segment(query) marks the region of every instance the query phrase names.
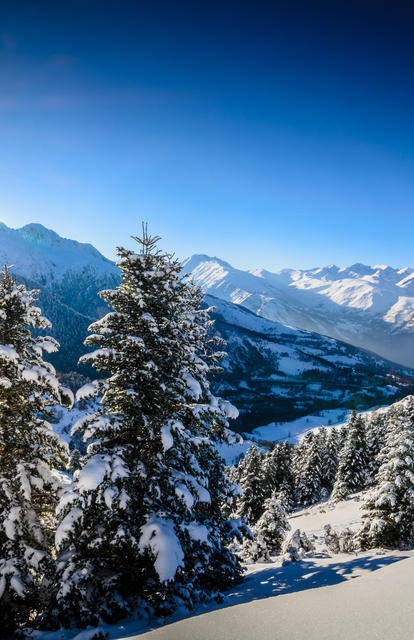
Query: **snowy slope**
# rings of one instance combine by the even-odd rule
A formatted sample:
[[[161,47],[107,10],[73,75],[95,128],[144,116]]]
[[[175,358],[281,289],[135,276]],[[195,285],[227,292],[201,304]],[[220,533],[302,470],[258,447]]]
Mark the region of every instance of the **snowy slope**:
[[[282,442],[286,440],[293,444],[297,443],[307,431],[316,430],[322,426],[336,426],[344,423],[351,413],[351,410],[343,408],[337,409],[329,409],[321,411],[314,415],[311,414],[299,417],[295,420],[284,422],[274,422],[254,429],[250,437],[259,442],[263,440],[267,442],[271,442],[278,441]]]
[[[346,268],[340,268],[334,265],[310,270],[285,269],[274,273],[261,269],[249,272],[236,269],[223,260],[202,255],[195,255],[184,262],[184,269],[208,293],[247,308],[261,316],[294,327],[320,333],[375,352],[390,360],[409,366],[414,366],[414,270],[409,268],[395,269],[384,265],[368,266],[358,263]]]
[[[314,333],[292,329],[284,325],[261,318],[241,306],[207,295],[206,302],[214,307],[215,327],[227,343],[228,357],[223,363],[224,370],[214,384],[215,392],[227,398],[240,409],[240,417],[232,427],[240,431],[250,431],[264,425],[271,425],[254,432],[255,436],[265,440],[267,432],[270,440],[293,436],[307,428],[306,419],[310,420],[310,426],[340,419],[347,409],[354,407],[360,410],[389,403],[414,391],[414,372],[390,363],[375,355],[352,346]],[[317,412],[316,423],[311,417]]]
[[[289,519],[292,528],[303,530],[315,546],[315,550],[295,564],[281,565],[280,559],[274,558],[275,562],[248,565],[244,582],[228,591],[224,603],[209,602],[191,611],[178,612],[169,618],[150,621],[128,619],[114,625],[102,625],[102,630],[112,640],[130,639],[134,640],[251,640],[255,638],[272,640],[412,640],[414,624],[413,596],[414,555],[412,551],[385,551],[377,550],[356,554],[329,554],[325,548],[323,526],[329,523],[336,531],[348,527],[356,531],[361,521],[361,509],[363,494],[356,494],[353,498],[333,506],[322,503],[292,514]],[[37,640],[74,640],[78,632],[74,630],[36,633]],[[91,630],[77,640],[86,640]]]
[[[413,640],[414,612],[412,605],[414,590],[412,578],[414,570],[414,558],[411,552],[396,552],[377,553],[373,552],[357,556],[341,555],[328,558],[313,556],[293,565],[269,568],[265,565],[255,565],[246,582],[238,591],[230,593],[226,607],[206,613],[199,609],[196,615],[134,637],[141,640],[245,640],[255,638],[267,640]]]
[[[289,519],[292,529],[303,530],[315,546],[315,550],[298,563],[282,566],[277,558],[274,564],[258,564],[248,567],[246,582],[228,593],[224,606],[207,605],[204,609],[200,606],[192,616],[138,636],[141,640],[211,640],[218,638],[225,640],[250,640],[255,637],[265,640],[373,640],[388,639],[411,640],[414,626],[414,611],[412,605],[414,560],[413,551],[387,551],[377,550],[356,554],[329,554],[324,543],[324,525],[329,523],[338,530],[348,527],[354,530],[359,529],[363,494],[358,494],[352,499],[334,506],[324,503],[292,514]]]
[[[116,286],[119,281],[118,271],[113,262],[107,259],[92,246],[64,238],[39,224],[29,224],[19,229],[10,229],[4,223],[0,223],[0,259],[3,264],[13,265],[12,273],[29,287],[40,289],[39,303],[53,325],[52,335],[62,344],[61,350],[50,358],[59,371],[68,371],[76,369],[78,359],[85,351],[83,344],[89,324],[106,312],[106,305],[96,296],[99,290]]]
[[[41,279],[44,285],[58,280],[62,280],[68,272],[81,272],[85,270],[103,278],[116,272],[114,264],[97,251],[91,244],[86,244],[61,237],[52,230],[47,229],[40,224],[30,223],[19,229],[11,229],[0,221],[0,258],[1,264],[13,265],[13,270],[22,277],[31,280]]]

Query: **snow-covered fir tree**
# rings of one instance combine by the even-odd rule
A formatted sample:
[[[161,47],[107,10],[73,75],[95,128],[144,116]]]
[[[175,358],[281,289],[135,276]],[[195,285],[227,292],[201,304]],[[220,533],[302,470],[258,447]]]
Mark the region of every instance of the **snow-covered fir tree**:
[[[318,435],[322,441],[322,484],[329,494],[332,491],[338,467],[338,460],[341,436],[339,431],[335,428],[325,429],[327,428],[321,428],[318,433]]]
[[[287,533],[291,528],[287,518],[287,514],[281,499],[277,491],[273,491],[272,496],[265,501],[263,513],[257,522],[255,528],[261,535],[268,548],[270,554],[276,554],[280,552],[283,541]]]
[[[345,443],[340,451],[338,463],[338,469],[331,497],[333,501],[339,501],[344,499],[351,493],[361,490],[366,486],[369,479],[369,461],[364,422],[362,416],[353,411],[347,423],[347,434]]]
[[[294,562],[300,561],[307,553],[314,551],[314,545],[308,538],[305,532],[301,532],[300,529],[296,529],[293,533],[286,537],[285,541],[283,543],[281,551],[283,555],[283,561]]]
[[[266,457],[264,465],[264,470],[266,489],[266,498],[270,497],[275,490],[283,495],[282,500],[286,509],[290,510],[294,502],[294,481],[292,469],[292,448],[287,441],[280,443],[276,443],[273,449]]]
[[[357,546],[355,533],[351,529],[347,527],[339,531],[333,529],[329,523],[324,526],[324,541],[329,552],[334,554],[341,553],[349,553],[356,550]]]
[[[14,628],[29,623],[33,625],[42,624],[42,613],[47,607],[53,568],[51,553],[53,540],[54,516],[60,482],[56,469],[63,469],[67,459],[67,447],[53,431],[48,419],[48,407],[57,404],[71,404],[71,392],[60,386],[52,366],[43,360],[43,352],[52,353],[60,347],[52,337],[33,337],[32,330],[50,329],[51,325],[36,305],[37,291],[28,291],[24,285],[16,283],[8,268],[4,266],[0,280],[0,626],[3,637],[8,637]]]
[[[321,498],[322,482],[322,462],[319,439],[313,431],[309,431],[305,435],[300,445],[296,447],[294,463],[295,473],[295,494],[297,503],[306,506],[316,502]]]
[[[264,511],[254,526],[250,527],[254,539],[244,541],[241,552],[241,556],[244,561],[249,563],[270,560],[270,556],[280,553],[283,541],[291,527],[288,521],[285,507],[279,493],[275,490],[269,498],[264,501]]]
[[[247,452],[245,457],[241,460],[237,468],[235,476],[242,492],[236,503],[234,517],[239,518],[244,518],[249,526],[255,524],[263,512],[267,493],[265,470],[265,465],[268,455],[264,450],[252,445]]]
[[[369,481],[370,483],[374,482],[381,463],[381,452],[385,445],[386,431],[386,422],[383,415],[376,413],[374,413],[372,417],[365,422],[366,428],[367,455],[368,459],[368,465]]]
[[[202,309],[202,293],[181,277],[180,262],[156,249],[157,238],[150,238],[144,229],[139,253],[122,248],[118,250],[122,281],[118,289],[103,291],[100,295],[112,309],[105,317],[91,325],[86,344],[97,348],[82,358],[82,362],[91,363],[101,372],[109,372],[110,377],[81,389],[81,396],[102,395],[100,411],[88,414],[74,425],[73,433],[81,433],[88,444],[81,469],[75,473],[73,486],[60,503],[60,523],[55,537],[59,555],[57,608],[63,624],[86,625],[100,619],[113,620],[142,607],[165,615],[181,603],[190,606],[238,580],[241,570],[236,557],[226,546],[233,533],[220,508],[238,490],[224,474],[224,463],[217,453],[216,442],[227,440],[228,419],[237,417],[237,411],[227,402],[212,395],[207,376],[219,368],[221,342],[211,336],[212,323],[207,309]]]
[[[269,562],[271,561],[269,549],[260,531],[254,526],[250,529],[252,536],[252,538],[245,537],[242,544],[239,555],[242,561],[247,564],[251,564],[261,562]]]
[[[363,524],[357,536],[359,542],[362,548],[384,547],[394,547],[404,545],[412,545],[414,541],[414,406],[412,406],[408,415],[401,414],[392,416],[389,422],[385,447],[381,456],[383,461],[375,479],[376,484],[369,494],[364,505]]]
[[[346,423],[343,423],[339,430],[339,443],[338,456],[342,449],[345,444],[347,438],[348,430],[348,422],[344,422]]]

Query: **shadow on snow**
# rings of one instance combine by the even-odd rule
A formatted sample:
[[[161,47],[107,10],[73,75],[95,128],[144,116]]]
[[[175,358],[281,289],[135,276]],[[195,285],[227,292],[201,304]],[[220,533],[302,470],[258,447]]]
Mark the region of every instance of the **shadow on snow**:
[[[223,606],[231,606],[248,602],[259,599],[337,584],[360,576],[363,572],[374,571],[410,556],[383,555],[383,556],[365,556],[353,557],[349,560],[323,565],[313,562],[311,558],[282,566],[270,567],[246,577],[244,582],[240,584],[238,589],[234,588],[226,594],[228,601]],[[327,558],[331,557],[322,553],[312,557]]]
[[[298,562],[279,566],[270,563],[268,568],[264,568],[245,577],[243,581],[226,592],[224,602],[210,602],[197,606],[193,611],[177,612],[165,620],[163,624],[167,625],[182,619],[194,617],[212,611],[280,595],[337,584],[352,579],[360,577],[363,573],[375,571],[393,563],[408,558],[409,555],[353,556],[348,560],[335,562],[324,565],[314,562],[312,558],[325,559],[332,558],[328,554],[320,553]],[[150,630],[160,626],[158,625],[151,625]],[[148,627],[141,632],[149,631]]]

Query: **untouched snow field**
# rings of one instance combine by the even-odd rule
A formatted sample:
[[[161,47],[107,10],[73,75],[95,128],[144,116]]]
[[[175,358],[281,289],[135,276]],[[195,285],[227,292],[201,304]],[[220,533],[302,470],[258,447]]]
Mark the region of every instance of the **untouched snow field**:
[[[353,411],[343,408],[322,410],[315,414],[309,414],[288,422],[275,422],[256,428],[250,433],[243,434],[246,439],[248,438],[258,443],[262,441],[277,442],[282,442],[286,440],[292,444],[297,444],[309,430],[316,430],[323,426],[328,427],[341,427],[347,420]],[[358,411],[358,413],[365,416],[369,416],[375,412],[380,413],[387,411],[388,405],[377,408],[373,408],[363,411]]]
[[[255,638],[262,640],[412,640],[414,626],[413,587],[414,557],[404,559],[400,554],[365,558],[365,574],[355,579],[360,574],[351,572],[358,562],[339,562],[331,568],[332,576],[327,572],[315,571],[314,566],[305,562],[295,566],[287,573],[294,574],[299,584],[309,582],[307,590],[287,590],[274,597],[256,600],[185,620],[140,636],[142,640],[240,640]],[[264,583],[278,577],[278,572],[265,571],[262,576]],[[312,584],[312,574],[322,579],[319,584]],[[330,582],[330,577],[337,579]]]
[[[265,440],[270,442],[287,440],[292,444],[296,444],[306,432],[314,428],[325,426],[337,426],[345,422],[352,411],[342,408],[319,411],[318,415],[314,414],[305,415],[295,420],[284,422],[275,422],[256,428],[250,434],[244,434],[248,437],[257,441]]]
[[[414,640],[414,551],[373,550],[358,554],[329,554],[324,543],[324,525],[329,523],[337,531],[348,526],[355,531],[360,525],[363,494],[356,494],[352,499],[333,506],[323,503],[292,514],[289,519],[293,531],[298,528],[305,532],[316,548],[301,561],[283,565],[276,556],[273,563],[259,563],[247,566],[245,582],[227,592],[225,602],[201,605],[191,612],[178,612],[167,620],[145,621],[130,620],[110,626],[102,625],[102,631],[109,634],[110,640],[132,639],[147,640],[263,640]],[[81,632],[71,631],[34,634],[38,640],[89,640],[92,630]]]

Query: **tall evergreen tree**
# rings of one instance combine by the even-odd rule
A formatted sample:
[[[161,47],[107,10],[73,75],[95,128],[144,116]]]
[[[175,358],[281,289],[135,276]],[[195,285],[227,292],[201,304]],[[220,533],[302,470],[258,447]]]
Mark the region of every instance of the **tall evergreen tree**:
[[[376,412],[372,416],[366,423],[366,432],[367,452],[368,462],[369,482],[372,483],[375,479],[381,464],[380,455],[382,450],[385,445],[386,431],[386,426],[384,417]]]
[[[322,466],[323,470],[322,477],[322,485],[329,493],[332,491],[338,467],[338,460],[340,445],[340,432],[335,428],[331,428],[324,431],[320,430],[324,435],[324,442],[322,458]]]
[[[264,467],[264,471],[266,490],[266,498],[270,498],[274,491],[282,492],[285,508],[290,509],[294,501],[294,483],[292,467],[292,448],[287,441],[280,444],[276,443],[273,449],[265,460]]]
[[[332,494],[332,500],[337,501],[343,500],[351,493],[362,490],[367,484],[369,477],[368,467],[369,461],[364,422],[362,416],[353,412],[347,424],[347,437],[344,445],[339,453],[338,469]]]
[[[224,463],[217,453],[216,443],[227,439],[228,418],[237,417],[237,411],[228,402],[211,395],[207,374],[216,371],[223,353],[216,350],[223,342],[211,337],[210,309],[201,309],[203,300],[201,292],[181,277],[181,266],[176,259],[156,249],[157,238],[150,238],[144,228],[139,254],[123,248],[118,249],[122,283],[114,290],[103,291],[100,295],[113,308],[104,318],[91,325],[92,334],[85,342],[97,349],[81,359],[111,376],[80,391],[83,398],[88,392],[102,395],[100,411],[88,414],[74,425],[73,433],[81,432],[88,445],[81,469],[74,474],[73,487],[60,504],[61,521],[55,537],[59,554],[57,607],[63,624],[90,624],[98,619],[115,620],[140,605],[167,614],[180,602],[189,606],[238,580],[241,571],[235,555],[227,549],[229,526],[222,516],[221,505],[237,489],[224,473]]]
[[[348,421],[344,423],[343,423],[339,430],[339,446],[338,455],[344,446],[347,438],[348,432]]]
[[[269,454],[266,454],[263,449],[259,449],[253,444],[247,452],[246,456],[241,462],[240,467],[237,472],[237,482],[240,487],[242,492],[240,497],[236,500],[236,508],[234,514],[236,518],[244,518],[248,525],[254,525],[262,514],[264,509],[264,504],[267,494],[265,467]]]
[[[23,284],[17,284],[6,266],[1,273],[0,284],[0,627],[5,638],[18,625],[40,623],[53,573],[51,551],[53,539],[54,515],[60,483],[55,468],[63,468],[67,458],[67,447],[53,431],[48,421],[48,406],[58,404],[71,404],[71,393],[60,386],[52,366],[43,360],[43,352],[51,353],[57,350],[59,345],[52,337],[32,337],[32,330],[47,329],[52,327],[36,305],[37,291],[28,291]]]
[[[310,431],[305,434],[302,441],[296,450],[295,473],[295,490],[296,500],[299,504],[307,506],[316,502],[320,499],[322,487],[322,462],[319,439],[314,432]]]
[[[378,470],[375,487],[369,494],[364,506],[363,523],[357,537],[362,548],[370,548],[379,546],[394,547],[407,544],[412,545],[414,541],[414,407],[409,415],[394,416],[391,420],[385,446],[382,456],[383,462]]]
[[[294,483],[293,460],[293,446],[286,440],[281,445],[280,453],[281,453],[280,465],[281,469],[281,482],[277,489],[279,498],[282,502],[287,512],[290,512],[294,505]]]

